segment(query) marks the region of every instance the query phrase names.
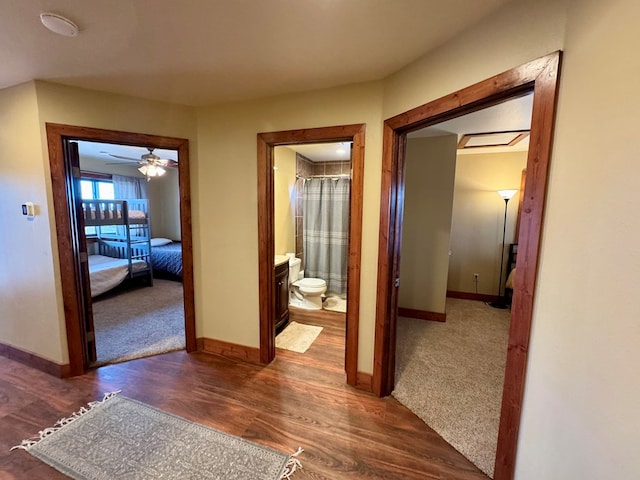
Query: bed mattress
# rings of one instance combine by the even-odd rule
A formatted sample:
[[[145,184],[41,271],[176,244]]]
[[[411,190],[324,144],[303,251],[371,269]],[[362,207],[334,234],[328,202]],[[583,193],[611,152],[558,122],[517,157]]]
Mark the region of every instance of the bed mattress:
[[[94,297],[106,292],[120,284],[128,276],[128,260],[109,257],[101,255],[91,255],[88,257],[89,267],[91,292],[91,296]],[[147,268],[146,262],[139,260],[132,261],[132,269],[134,272],[143,270]]]

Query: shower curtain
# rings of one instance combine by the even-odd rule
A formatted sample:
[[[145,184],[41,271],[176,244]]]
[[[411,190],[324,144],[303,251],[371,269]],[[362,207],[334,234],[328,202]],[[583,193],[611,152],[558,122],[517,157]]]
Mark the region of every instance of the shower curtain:
[[[350,178],[315,178],[305,180],[303,192],[303,241],[305,278],[321,278],[327,282],[327,291],[338,294],[346,294],[348,249]]]

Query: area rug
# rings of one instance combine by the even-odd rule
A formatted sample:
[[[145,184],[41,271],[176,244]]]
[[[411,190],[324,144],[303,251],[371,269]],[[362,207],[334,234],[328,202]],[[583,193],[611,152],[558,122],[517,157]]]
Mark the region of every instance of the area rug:
[[[299,353],[305,353],[316,339],[322,330],[322,327],[302,324],[292,321],[281,333],[276,336],[276,347],[293,351]]]
[[[39,432],[38,438],[24,441],[12,449],[23,449],[71,478],[79,480],[100,480],[123,479],[131,480],[174,479],[275,480],[288,479],[301,466],[296,457],[303,449],[290,456],[274,450],[184,419],[114,393],[108,393],[100,402],[93,402],[68,418],[59,420],[54,427]]]
[[[346,313],[347,305],[347,300],[338,296],[331,296],[327,297],[323,303],[323,309],[325,310],[343,313]]]

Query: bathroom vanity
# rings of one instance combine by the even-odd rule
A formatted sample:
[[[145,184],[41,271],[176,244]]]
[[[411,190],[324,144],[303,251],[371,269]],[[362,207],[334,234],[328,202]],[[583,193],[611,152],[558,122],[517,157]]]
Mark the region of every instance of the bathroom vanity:
[[[275,286],[275,305],[274,320],[276,331],[281,330],[288,323],[289,317],[289,311],[288,307],[289,303],[289,266],[288,257],[279,255],[276,255],[274,264]]]

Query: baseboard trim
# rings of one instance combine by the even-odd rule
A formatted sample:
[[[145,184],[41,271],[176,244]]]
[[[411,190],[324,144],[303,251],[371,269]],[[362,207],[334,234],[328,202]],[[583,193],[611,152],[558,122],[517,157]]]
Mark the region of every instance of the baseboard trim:
[[[252,363],[260,364],[260,352],[259,348],[250,347],[208,338],[200,337],[196,341],[198,351],[204,352],[204,353],[217,355],[236,360],[240,360]]]
[[[442,313],[427,311],[405,308],[400,307],[398,310],[398,315],[404,317],[433,321],[442,322],[446,322],[446,313]]]
[[[356,378],[356,388],[373,394],[373,378],[371,374],[366,373],[358,371]]]
[[[25,351],[13,346],[2,343],[0,343],[0,355],[51,375],[60,378],[66,378],[70,377],[71,370],[69,364],[59,364],[41,357],[35,354]]]
[[[472,293],[468,292],[452,291],[447,290],[447,297],[454,298],[471,300],[487,302],[496,302],[501,298],[495,295]]]

